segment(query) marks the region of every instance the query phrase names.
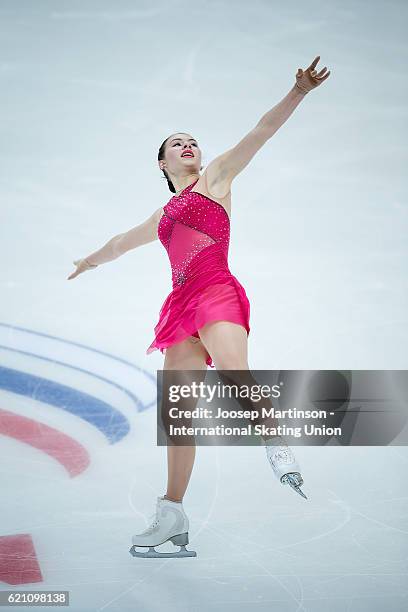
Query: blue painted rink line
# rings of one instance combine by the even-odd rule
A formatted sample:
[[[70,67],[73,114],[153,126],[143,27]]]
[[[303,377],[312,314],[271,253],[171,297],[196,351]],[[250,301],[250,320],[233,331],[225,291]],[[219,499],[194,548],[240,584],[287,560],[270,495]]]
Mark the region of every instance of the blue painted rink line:
[[[60,383],[27,373],[0,366],[0,389],[19,394],[54,406],[71,413],[93,425],[103,433],[111,444],[117,442],[129,433],[130,427],[128,419],[119,411],[105,402],[88,394]]]
[[[45,428],[47,424],[82,440],[87,447],[91,440],[82,428],[79,420],[77,424],[69,420],[70,415],[90,425],[103,435],[109,444],[115,444],[121,441],[133,430],[139,440],[141,433],[138,426],[138,414],[151,412],[149,408],[155,411],[156,401],[156,376],[141,369],[124,359],[85,345],[26,328],[0,323],[0,409],[33,419]],[[152,439],[153,432],[146,436],[146,441]],[[147,422],[153,421],[150,415]]]
[[[156,406],[156,374],[144,370],[129,361],[106,352],[83,344],[25,328],[0,322],[0,351],[2,351],[1,362],[6,369],[0,376],[0,387],[14,385],[15,391],[25,388],[26,392],[30,392],[30,381],[25,382],[6,370],[15,370],[34,376],[43,377],[49,384],[42,383],[40,389],[45,385],[45,390],[39,392],[48,394],[51,403],[58,402],[60,406],[66,399],[69,407],[73,408],[73,390],[81,391],[77,386],[81,380],[90,378],[95,382],[100,381],[104,385],[125,394],[138,413]],[[88,390],[88,383],[84,386]]]

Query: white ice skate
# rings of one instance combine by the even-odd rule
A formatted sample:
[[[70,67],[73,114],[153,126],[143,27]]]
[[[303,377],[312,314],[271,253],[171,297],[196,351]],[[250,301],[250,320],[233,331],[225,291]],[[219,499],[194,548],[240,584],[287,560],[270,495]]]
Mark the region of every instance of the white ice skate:
[[[292,451],[285,441],[281,436],[277,436],[265,441],[266,451],[267,457],[276,476],[282,484],[288,484],[298,493],[306,499],[308,498],[299,487],[304,483],[300,471],[300,467]]]
[[[158,497],[157,500],[155,519],[151,525],[143,532],[132,537],[132,541],[133,545],[129,551],[133,556],[146,558],[187,557],[197,557],[196,552],[187,550],[186,546],[189,542],[188,534],[189,524],[188,518],[184,511],[182,504]],[[165,553],[156,551],[154,547],[162,544],[170,540],[174,544],[180,546],[179,551]],[[144,552],[136,550],[136,547],[145,547],[149,549]]]

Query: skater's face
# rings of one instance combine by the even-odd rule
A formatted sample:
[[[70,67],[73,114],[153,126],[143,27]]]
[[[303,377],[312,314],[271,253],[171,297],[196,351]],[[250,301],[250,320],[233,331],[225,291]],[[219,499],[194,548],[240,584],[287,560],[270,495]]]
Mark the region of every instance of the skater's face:
[[[185,176],[191,174],[198,174],[201,167],[201,151],[196,140],[189,134],[178,133],[169,137],[165,147],[165,159],[160,161],[161,167],[164,165],[167,172],[175,177],[180,176]]]

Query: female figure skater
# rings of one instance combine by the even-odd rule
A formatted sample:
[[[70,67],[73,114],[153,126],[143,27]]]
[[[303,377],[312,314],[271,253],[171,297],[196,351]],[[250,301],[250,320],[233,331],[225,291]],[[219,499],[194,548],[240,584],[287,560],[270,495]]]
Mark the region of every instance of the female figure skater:
[[[201,152],[195,139],[189,134],[177,133],[168,137],[159,148],[158,163],[167,180],[170,191],[175,194],[165,206],[156,210],[145,222],[113,238],[99,250],[82,259],[73,261],[77,268],[67,279],[72,279],[81,273],[116,258],[130,250],[159,238],[168,252],[171,264],[173,289],[162,306],[153,341],[147,349],[148,354],[159,348],[165,355],[163,370],[207,370],[207,365],[222,370],[234,370],[249,371],[247,356],[250,305],[244,289],[230,271],[227,262],[230,232],[231,198],[230,188],[233,179],[245,168],[256,153],[273,135],[289,117],[306,94],[327,79],[330,74],[325,66],[318,74],[315,68],[321,56],[317,56],[306,70],[298,69],[295,83],[287,95],[279,103],[263,116],[255,127],[234,147],[212,161],[201,176]],[[134,556],[151,557],[167,557],[196,556],[195,551],[187,551],[189,522],[182,505],[183,497],[188,485],[195,458],[195,446],[169,446],[167,447],[168,463],[168,483],[166,495],[158,498],[155,519],[147,530],[133,537],[133,545],[130,551]],[[273,436],[265,440],[267,456],[275,474],[283,484],[289,483],[292,488],[306,498],[300,487],[303,482],[298,464],[291,450],[281,436]],[[181,547],[178,552],[164,553],[157,552],[154,547],[170,540]],[[137,552],[136,546],[149,548],[148,552]]]

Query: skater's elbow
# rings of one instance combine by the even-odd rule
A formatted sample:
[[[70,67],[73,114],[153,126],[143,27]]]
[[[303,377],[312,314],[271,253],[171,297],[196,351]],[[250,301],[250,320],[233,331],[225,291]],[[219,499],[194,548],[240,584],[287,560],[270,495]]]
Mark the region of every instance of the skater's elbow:
[[[160,216],[160,208],[142,223],[119,235],[117,241],[116,248],[118,256],[123,254],[130,250],[151,242],[157,239],[157,229]]]

